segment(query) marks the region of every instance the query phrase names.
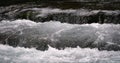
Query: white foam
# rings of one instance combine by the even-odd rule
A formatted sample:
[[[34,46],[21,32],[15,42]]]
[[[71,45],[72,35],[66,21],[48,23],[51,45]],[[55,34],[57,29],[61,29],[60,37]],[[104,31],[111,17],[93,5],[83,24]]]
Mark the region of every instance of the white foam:
[[[2,21],[0,24],[0,33],[6,33],[6,31],[18,31],[18,30],[22,32],[22,34],[25,40],[26,37],[32,37],[33,36],[39,38],[43,37],[52,38],[50,39],[54,41],[53,42],[57,40],[57,41],[62,40],[66,40],[66,39],[73,42],[75,40],[80,40],[86,41],[95,40],[96,42],[100,42],[102,41],[110,43],[115,43],[119,44],[119,39],[120,35],[119,30],[120,32],[120,25],[110,24],[99,24],[95,23],[91,24],[81,24],[83,25],[75,24],[70,24],[57,22],[49,21],[51,22],[39,23],[41,22],[37,23],[29,20],[18,20],[14,21],[11,21],[13,22],[7,21]],[[65,48],[65,50],[58,50],[51,47],[46,51],[39,51],[33,48],[32,49],[26,48],[17,47],[17,48],[12,47],[4,45],[0,45],[0,63],[99,63],[119,63],[120,61],[120,53],[118,50],[117,52],[113,51],[99,51],[96,49],[91,49],[87,48],[83,49],[78,47],[76,48]],[[88,37],[89,37],[89,39],[85,39]],[[25,38],[24,36],[26,36]]]
[[[11,33],[15,33],[19,31],[21,32],[23,37],[25,36],[32,37],[47,38],[51,39],[52,40],[59,40],[57,41],[64,40],[69,40],[74,42],[74,40],[85,41],[85,42],[88,41],[95,41],[102,42],[100,41],[104,42],[102,41],[106,42],[110,42],[117,43],[119,46],[120,37],[119,39],[120,35],[120,25],[118,24],[119,25],[111,24],[99,24],[95,23],[91,24],[84,24],[80,25],[76,24],[70,24],[57,22],[53,21],[42,23],[38,22],[40,23],[38,23],[28,20],[17,20],[15,21],[11,21],[13,22],[7,21],[2,21],[0,24],[0,33],[4,33],[9,32],[11,35]]]
[[[46,51],[40,51],[33,49],[22,48],[20,47],[15,48],[8,46],[4,45],[0,45],[0,63],[9,63],[7,62],[12,63],[99,63],[97,62],[102,63],[114,63],[112,62],[117,63],[119,63],[120,62],[119,58],[120,60],[120,52],[118,51],[119,52],[109,51],[99,51],[96,49],[91,49],[87,48],[83,49],[78,47],[76,48],[67,48],[64,50],[59,50],[49,47],[50,48]]]

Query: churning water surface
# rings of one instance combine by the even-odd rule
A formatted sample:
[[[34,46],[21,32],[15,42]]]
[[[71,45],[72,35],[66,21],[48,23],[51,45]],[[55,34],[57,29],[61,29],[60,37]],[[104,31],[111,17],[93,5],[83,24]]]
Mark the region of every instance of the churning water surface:
[[[0,48],[0,63],[119,63],[120,61],[120,52],[118,51],[112,51],[115,50],[119,50],[120,32],[120,25],[118,24],[99,24],[95,23],[91,24],[75,24],[61,23],[57,21],[43,22],[45,23],[38,22],[38,23],[28,20],[21,20],[9,21],[5,20],[0,22],[0,32],[1,36],[0,43],[1,43]],[[43,46],[39,44],[43,44],[48,46],[46,46],[42,47]],[[41,48],[44,49],[45,49],[45,51],[41,51]],[[102,51],[101,51],[96,48],[103,49]],[[7,45],[2,45],[2,44],[6,44]],[[64,49],[59,49],[62,48]],[[106,51],[109,50],[111,51]]]

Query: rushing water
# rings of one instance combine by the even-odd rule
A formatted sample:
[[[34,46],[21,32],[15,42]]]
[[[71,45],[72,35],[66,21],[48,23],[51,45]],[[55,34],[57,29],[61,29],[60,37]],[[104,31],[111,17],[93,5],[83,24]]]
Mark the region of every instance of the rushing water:
[[[119,42],[120,40],[120,25],[118,24],[99,24],[95,23],[91,24],[80,24],[82,25],[76,24],[72,24],[62,23],[55,21],[46,22],[42,23],[41,22],[37,23],[29,20],[21,20],[9,21],[3,20],[5,21],[1,21],[0,26],[0,43],[3,44],[8,44],[8,45],[16,47],[17,46],[24,47],[28,47],[30,48],[35,47],[37,49],[43,50],[47,50],[49,44],[52,47],[59,49],[63,49],[67,47],[75,47],[79,46],[83,48],[89,47],[90,48],[98,48],[100,50],[116,50],[114,51],[120,50]]]
[[[50,48],[46,51],[40,51],[33,49],[23,48],[19,47],[15,48],[8,46],[4,45],[0,45],[0,63],[119,63],[120,61],[120,53],[118,50],[117,52],[111,51],[99,51],[96,49],[91,49],[87,48],[83,49],[78,47],[76,48],[67,48],[63,50],[59,50],[49,47]]]
[[[82,9],[66,9],[52,8],[48,7],[42,8],[40,8],[34,5],[31,6],[27,5],[23,5],[19,6],[15,5],[14,6],[2,7],[0,7],[0,20],[11,20],[22,19],[26,19],[31,20],[37,22],[46,22],[51,20],[55,21],[59,21],[64,23],[79,24],[94,23],[110,23],[119,24],[120,22],[120,11],[118,10],[98,10]]]
[[[105,0],[101,0],[98,4],[97,0],[67,0],[65,1],[53,0],[50,2],[46,2],[46,0],[41,0],[39,3],[37,0],[33,3],[29,4],[15,5],[11,5],[12,4],[25,2],[23,1],[19,2],[19,0],[13,1],[8,1],[9,3],[4,5],[4,3],[0,4],[0,56],[0,63],[120,63],[120,16],[120,12],[118,9],[120,4],[115,1],[120,1],[118,0],[114,0],[114,2],[110,1],[108,2]],[[1,5],[5,6],[6,7],[2,7]],[[2,1],[0,2],[4,2],[6,1]]]

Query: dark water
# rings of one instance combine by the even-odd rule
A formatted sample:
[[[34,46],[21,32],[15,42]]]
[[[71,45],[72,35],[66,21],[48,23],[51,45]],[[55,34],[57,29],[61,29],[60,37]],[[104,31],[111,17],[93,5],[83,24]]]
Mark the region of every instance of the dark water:
[[[72,9],[73,8],[69,9],[56,8],[50,7],[44,7],[41,5],[36,5],[24,4],[22,5],[13,5],[5,7],[0,7],[0,20],[11,20],[22,19],[26,19],[31,20],[37,22],[46,22],[51,20],[55,21],[59,21],[64,23],[79,24],[94,23],[110,23],[119,24],[120,22],[120,11],[116,9],[117,10],[108,10],[104,9],[106,10],[98,9],[100,10],[96,9],[88,9],[84,8]],[[73,3],[72,5],[74,5]]]

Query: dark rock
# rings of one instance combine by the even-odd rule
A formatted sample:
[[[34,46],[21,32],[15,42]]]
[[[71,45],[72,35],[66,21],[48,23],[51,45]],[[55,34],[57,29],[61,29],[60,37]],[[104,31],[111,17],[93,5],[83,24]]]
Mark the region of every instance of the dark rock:
[[[112,44],[110,45],[106,45],[105,48],[102,49],[107,50],[112,51],[110,50],[119,51],[120,50],[120,46],[116,44]]]

